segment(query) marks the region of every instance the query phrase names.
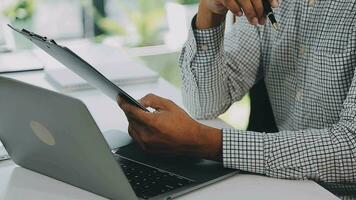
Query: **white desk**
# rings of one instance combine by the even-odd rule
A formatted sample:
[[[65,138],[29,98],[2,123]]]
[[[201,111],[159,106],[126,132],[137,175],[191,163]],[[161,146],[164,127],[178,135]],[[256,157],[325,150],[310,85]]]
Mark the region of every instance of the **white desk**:
[[[312,181],[298,181],[282,180],[253,175],[237,175],[226,180],[185,195],[180,198],[181,200],[218,199],[299,199],[339,199]],[[9,200],[20,200],[24,199],[31,200],[61,200],[65,199],[72,200],[98,200],[105,199],[96,195],[50,178],[16,166],[12,161],[0,162],[0,199]],[[99,127],[103,131],[114,129],[126,130],[128,123],[123,113],[113,101],[103,95],[98,91],[94,90],[88,90],[68,94],[80,99],[85,103],[91,112]],[[182,105],[182,100],[179,90],[164,80],[160,79],[158,83],[122,87],[135,98],[140,98],[150,92],[169,98],[175,101],[178,105]],[[45,80],[43,72],[31,72],[6,75],[10,77],[49,89],[55,89]],[[217,127],[226,125],[218,121],[209,121],[208,124],[215,124]]]

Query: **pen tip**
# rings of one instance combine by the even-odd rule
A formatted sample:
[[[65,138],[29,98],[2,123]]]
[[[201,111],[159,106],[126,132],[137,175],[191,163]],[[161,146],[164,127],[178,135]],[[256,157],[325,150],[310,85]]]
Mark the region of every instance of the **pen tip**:
[[[277,24],[276,22],[272,24],[275,30],[278,30],[279,27],[278,22]]]

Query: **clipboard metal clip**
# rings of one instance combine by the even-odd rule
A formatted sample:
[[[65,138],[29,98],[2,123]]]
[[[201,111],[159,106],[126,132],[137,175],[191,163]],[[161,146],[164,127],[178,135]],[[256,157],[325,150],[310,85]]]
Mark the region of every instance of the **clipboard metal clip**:
[[[41,40],[44,41],[48,41],[48,39],[47,37],[41,36],[33,32],[29,31],[25,29],[20,30],[16,28],[15,28],[9,24],[8,25],[9,27],[20,33],[26,34],[27,35],[31,37],[36,37],[36,38]],[[54,41],[56,40],[51,39],[49,41],[52,43],[57,45],[58,44]]]
[[[22,33],[23,32],[33,37],[35,37],[44,41],[47,41],[47,37],[44,37],[39,35],[27,30],[28,29],[22,29]]]

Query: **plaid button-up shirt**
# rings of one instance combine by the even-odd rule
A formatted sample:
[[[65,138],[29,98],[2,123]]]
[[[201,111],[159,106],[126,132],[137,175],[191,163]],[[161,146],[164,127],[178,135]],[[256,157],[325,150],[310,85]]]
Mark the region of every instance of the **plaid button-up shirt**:
[[[283,0],[275,13],[280,26],[277,32],[269,23],[264,26],[253,26],[248,24],[246,19],[240,17],[229,33],[224,33],[224,24],[218,27],[204,30],[191,29],[189,37],[182,51],[180,62],[183,79],[183,96],[184,102],[191,115],[197,118],[214,118],[228,109],[231,104],[243,97],[258,80],[264,78],[279,132],[275,133],[265,133],[228,129],[222,129],[223,147],[223,162],[225,167],[234,168],[280,178],[297,179],[311,179],[328,182],[356,182],[356,78],[355,74],[356,60],[356,0]]]

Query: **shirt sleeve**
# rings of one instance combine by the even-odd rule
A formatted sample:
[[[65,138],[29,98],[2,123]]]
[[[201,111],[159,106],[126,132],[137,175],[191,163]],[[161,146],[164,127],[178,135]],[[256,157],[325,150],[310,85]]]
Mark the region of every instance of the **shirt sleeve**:
[[[251,132],[229,129],[223,129],[223,158],[224,166],[230,168],[234,168],[246,171],[268,175],[273,177],[291,179],[311,179],[326,182],[356,182],[356,80],[355,71],[354,77],[346,99],[343,104],[343,108],[340,114],[340,118],[338,122],[327,128],[321,129],[311,129],[295,131],[283,131],[275,133],[265,133]]]
[[[234,102],[243,97],[256,81],[258,75],[260,59],[260,38],[258,30],[256,27],[248,24],[246,19],[240,17],[239,20],[229,33],[225,37],[225,27],[224,23],[217,27],[209,29],[199,30],[194,28],[194,26],[190,29],[188,39],[183,48],[180,59],[180,65],[182,73],[183,85],[182,84],[183,101],[185,106],[193,117],[201,119],[215,118],[222,113]],[[195,24],[195,17],[192,23]]]

